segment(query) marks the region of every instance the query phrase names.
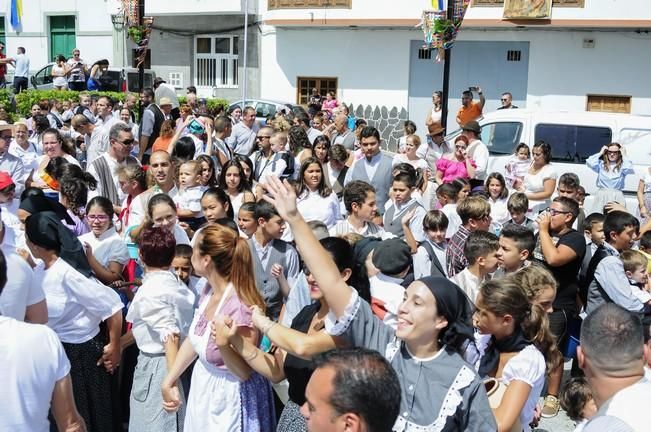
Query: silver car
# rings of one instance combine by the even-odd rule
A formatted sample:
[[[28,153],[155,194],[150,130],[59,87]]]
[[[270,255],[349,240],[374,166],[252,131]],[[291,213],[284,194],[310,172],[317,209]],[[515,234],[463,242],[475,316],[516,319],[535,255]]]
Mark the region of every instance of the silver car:
[[[138,68],[109,68],[100,79],[104,91],[125,92],[139,92]],[[54,88],[53,85],[52,68],[56,63],[49,63],[31,76],[30,81],[34,89],[43,90],[50,90]],[[144,84],[143,88],[153,87],[153,82],[156,76],[154,71],[149,69],[145,69],[144,78]]]
[[[265,124],[269,116],[283,111],[287,112],[291,111],[295,114],[303,113],[307,115],[307,111],[300,105],[281,101],[257,99],[246,100],[246,104],[241,100],[231,103],[229,107],[229,112],[237,106],[243,108],[247,106],[251,106],[256,109],[256,118],[261,124]]]

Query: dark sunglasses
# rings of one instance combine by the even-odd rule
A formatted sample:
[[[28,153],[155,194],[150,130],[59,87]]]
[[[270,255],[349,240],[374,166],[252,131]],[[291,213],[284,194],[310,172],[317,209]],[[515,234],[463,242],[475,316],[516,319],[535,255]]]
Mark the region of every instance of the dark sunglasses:
[[[268,139],[271,137],[269,136],[256,136],[255,139],[257,140]]]
[[[117,142],[126,146],[130,146],[134,144],[135,140],[133,139],[128,139],[124,141],[115,140],[117,141]]]

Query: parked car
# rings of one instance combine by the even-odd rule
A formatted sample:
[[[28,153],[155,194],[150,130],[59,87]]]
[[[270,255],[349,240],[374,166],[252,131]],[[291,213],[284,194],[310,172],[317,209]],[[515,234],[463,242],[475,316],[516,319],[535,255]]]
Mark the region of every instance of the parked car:
[[[229,107],[229,111],[237,106],[243,108],[250,105],[256,109],[256,119],[264,125],[269,115],[273,115],[284,110],[287,112],[291,111],[295,114],[304,113],[307,115],[307,111],[300,105],[286,102],[271,100],[254,99],[248,100],[244,104],[242,100],[231,103]]]
[[[588,193],[596,192],[596,173],[586,166],[586,159],[611,142],[619,142],[624,148],[626,157],[633,161],[636,173],[627,177],[624,190],[629,210],[637,213],[637,202],[635,196],[640,178],[644,177],[651,163],[651,117],[638,115],[595,112],[550,112],[525,109],[500,110],[486,114],[479,122],[482,127],[481,139],[487,146],[491,155],[487,172],[499,172],[504,174],[506,161],[519,143],[524,142],[531,148],[535,142],[542,140],[548,142],[552,148],[552,163],[555,167],[559,176],[566,172],[576,173]],[[445,138],[451,143],[461,131],[457,130]]]
[[[139,92],[139,80],[138,75],[140,71],[136,68],[110,68],[101,76],[100,81],[105,91],[124,92]],[[51,62],[32,75],[30,80],[33,88],[41,90],[46,90],[53,89],[52,67],[56,64]],[[156,76],[154,71],[149,69],[145,69],[143,87],[153,87],[153,82]]]

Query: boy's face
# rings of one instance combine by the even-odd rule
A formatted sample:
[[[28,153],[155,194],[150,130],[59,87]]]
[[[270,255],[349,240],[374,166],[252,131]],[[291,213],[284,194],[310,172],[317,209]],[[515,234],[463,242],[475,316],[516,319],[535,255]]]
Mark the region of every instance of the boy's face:
[[[274,216],[267,221],[266,222],[263,218],[259,218],[258,223],[259,227],[270,237],[275,239],[279,239],[282,237],[285,227],[285,223],[283,219],[278,216]]]
[[[558,196],[562,197],[566,197],[574,200],[578,202],[578,189],[569,187],[568,186],[563,184],[559,184],[557,190]]]
[[[190,278],[192,271],[191,259],[184,257],[175,257],[172,262],[172,266],[175,272],[179,279],[187,284]]]
[[[377,211],[376,197],[374,192],[367,192],[366,197],[363,203],[359,204],[355,203],[351,206],[353,211],[357,218],[366,222],[371,222],[375,216]]]
[[[590,239],[595,245],[600,246],[605,242],[605,236],[603,228],[603,222],[593,223],[590,231],[587,231],[590,237]]]
[[[440,227],[437,229],[429,230],[426,230],[426,235],[428,236],[429,240],[435,243],[439,244],[445,242],[446,238],[446,229],[440,228]]]
[[[497,270],[498,266],[501,261],[501,255],[499,249],[490,252],[485,256],[478,258],[479,263],[485,273],[492,273]]]
[[[630,249],[633,245],[636,238],[637,238],[638,232],[637,228],[629,226],[624,229],[621,233],[617,233],[613,232],[610,233],[611,241],[609,242],[616,250],[621,251]]]
[[[513,221],[517,224],[523,224],[525,220],[526,216],[526,212],[519,212],[513,211],[509,213]]]
[[[441,194],[437,194],[437,198],[442,208],[444,206],[448,203],[448,199],[445,195]]]
[[[281,141],[282,140],[278,137],[274,137],[270,139],[271,152],[276,153],[280,152],[284,150],[284,146]]]
[[[411,199],[411,189],[404,182],[400,181],[394,181],[392,184],[392,188],[394,200],[396,204],[403,204],[407,202]]]
[[[626,271],[626,276],[637,284],[646,285],[648,279],[648,275],[646,270],[646,266],[640,266],[636,267],[634,271]]]
[[[187,188],[189,187],[193,187],[198,185],[201,177],[200,172],[196,172],[194,165],[183,164],[179,170],[179,179],[180,185]]]
[[[246,211],[240,209],[238,215],[238,226],[243,233],[250,237],[254,234],[257,229],[257,223],[252,212]]]
[[[528,251],[524,250],[520,251],[515,239],[500,236],[499,240],[501,260],[500,266],[507,272],[512,272],[518,269],[527,258],[528,256]]]

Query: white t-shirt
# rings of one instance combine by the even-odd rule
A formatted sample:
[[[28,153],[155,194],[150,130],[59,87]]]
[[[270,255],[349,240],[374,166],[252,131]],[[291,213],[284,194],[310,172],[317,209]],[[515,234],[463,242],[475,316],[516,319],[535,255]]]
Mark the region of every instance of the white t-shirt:
[[[524,193],[535,193],[544,191],[544,184],[545,180],[550,179],[556,180],[558,175],[558,174],[551,164],[547,164],[540,169],[536,174],[526,173],[523,184],[525,189]],[[529,208],[532,212],[534,214],[546,207],[551,203],[551,199],[541,200],[533,200],[529,199]]]
[[[45,297],[42,286],[34,281],[34,277],[33,270],[25,260],[15,252],[16,247],[3,244],[1,248],[4,255],[9,273],[6,284],[0,297],[0,313],[5,316],[24,321],[27,307],[43,301]]]
[[[316,191],[301,194],[297,202],[297,209],[306,221],[318,220],[323,222],[329,228],[333,227],[341,218],[338,199],[334,192],[327,197],[323,197]]]
[[[91,246],[93,255],[101,265],[106,266],[111,262],[116,262],[124,266],[128,262],[130,258],[128,250],[123,240],[113,227],[111,227],[97,238],[92,231],[77,237],[82,244],[87,243]]]
[[[56,334],[46,326],[42,325],[24,323],[5,316],[0,316],[0,332],[3,336],[0,340],[0,389],[0,430],[16,432],[48,432],[50,425],[47,417],[55,383],[69,375],[70,365],[63,348]]]

